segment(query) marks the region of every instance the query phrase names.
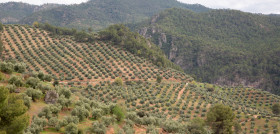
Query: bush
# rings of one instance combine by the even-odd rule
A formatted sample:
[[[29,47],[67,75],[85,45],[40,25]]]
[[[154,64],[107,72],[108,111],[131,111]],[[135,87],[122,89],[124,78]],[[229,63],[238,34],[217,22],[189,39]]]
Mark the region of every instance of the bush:
[[[7,62],[2,62],[1,64],[0,62],[0,67],[1,71],[6,73],[11,74],[14,70],[14,64],[10,63],[11,62],[5,63]]]
[[[102,123],[97,122],[93,122],[92,128],[89,130],[93,133],[100,134],[106,134],[106,128],[104,124]]]
[[[30,108],[31,104],[31,100],[32,98],[27,95],[24,93],[23,92],[22,96],[24,103],[25,106],[29,108]]]
[[[114,84],[116,84],[118,86],[122,86],[123,84],[123,83],[122,79],[118,77],[118,78],[115,79]]]
[[[9,89],[10,93],[14,93],[15,92],[17,87],[13,84],[13,85],[10,84],[5,87],[8,89]]]
[[[125,117],[124,110],[118,105],[116,105],[112,110],[113,114],[116,115],[116,118],[118,122],[122,121]]]
[[[0,74],[0,81],[4,80],[5,77],[1,71]]]
[[[130,126],[129,125],[125,125],[123,128],[124,132],[127,134],[135,134],[135,130]]]
[[[58,88],[58,92],[60,96],[63,95],[68,99],[70,98],[72,93],[71,92],[68,88],[63,87],[59,87],[61,88]]]
[[[26,64],[24,63],[16,63],[14,66],[14,70],[19,73],[24,73],[26,69]]]
[[[52,127],[55,127],[58,123],[58,118],[56,117],[51,117],[48,122],[48,125]]]
[[[28,88],[25,93],[26,94],[30,97],[31,97],[33,101],[36,101],[36,99],[40,99],[42,95],[42,92],[41,91],[36,89]]]
[[[72,123],[68,124],[65,128],[65,133],[68,134],[78,134],[78,129],[77,125],[73,124],[75,123]]]
[[[77,116],[79,119],[79,121],[83,121],[84,119],[88,118],[90,113],[89,112],[84,106],[80,106],[76,107],[72,110],[71,115],[73,116]]]
[[[158,82],[156,83],[161,83],[162,79],[162,76],[158,75],[156,81]]]
[[[171,120],[165,120],[167,121],[163,122],[162,127],[165,131],[171,133],[175,133],[183,131],[184,129],[182,125],[182,124],[179,123],[179,122]]]
[[[30,77],[29,77],[26,82],[26,84],[35,89],[40,81],[38,78]]]
[[[92,118],[95,119],[99,119],[101,116],[102,118],[103,112],[101,109],[93,109],[92,112]]]
[[[280,104],[274,104],[272,107],[272,111],[275,115],[279,115],[280,113]]]
[[[19,87],[19,86],[23,86],[24,83],[23,82],[22,77],[13,75],[13,77],[12,75],[8,81],[9,84],[13,84]]]

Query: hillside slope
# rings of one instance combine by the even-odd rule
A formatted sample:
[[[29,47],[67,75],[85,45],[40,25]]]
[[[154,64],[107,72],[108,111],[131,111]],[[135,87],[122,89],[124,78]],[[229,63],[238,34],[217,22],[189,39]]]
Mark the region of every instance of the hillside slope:
[[[47,10],[61,6],[58,4],[45,4],[40,6],[27,4],[28,3],[14,2],[8,2],[6,3],[0,3],[0,22],[4,23],[5,24],[13,24],[17,23],[22,19],[32,14],[33,13],[40,11]]]
[[[111,81],[119,77],[125,80],[155,80],[158,75],[162,76],[167,80],[186,80],[191,78],[183,73],[172,69],[164,68],[160,68],[152,63],[151,60],[146,60],[134,55],[120,47],[99,41],[88,43],[81,43],[74,41],[72,36],[53,36],[48,32],[41,29],[35,28],[29,26],[11,25],[5,25],[1,38],[3,43],[4,50],[2,55],[2,59],[9,60],[15,60],[21,62],[25,62],[28,66],[28,71],[41,71],[52,75],[56,79],[67,83],[70,85],[75,83],[84,84],[90,83],[94,85],[101,81]]]
[[[67,5],[57,8],[50,10],[45,11],[37,12],[27,17],[20,21],[21,23],[26,24],[31,24],[35,21],[38,21],[42,23],[46,22],[56,26],[71,27],[87,29],[90,27],[95,31],[102,29],[108,26],[113,24],[133,22],[138,22],[147,18],[165,9],[174,7],[191,9],[198,12],[203,11],[208,11],[209,9],[203,6],[199,5],[191,5],[180,3],[175,0],[90,0],[88,2],[76,5]]]
[[[173,62],[179,65],[184,69],[186,73],[195,75],[197,80],[219,84],[237,86],[242,85],[265,89],[274,93],[279,93],[280,81],[280,61],[279,57],[280,51],[280,31],[280,17],[271,15],[271,16],[246,13],[238,11],[228,10],[214,10],[204,13],[196,13],[189,10],[179,9],[174,8],[166,10],[146,21],[137,25],[129,26],[147,38],[149,38],[163,50]]]
[[[236,128],[245,133],[279,133],[279,117],[271,111],[271,107],[280,102],[280,97],[262,90],[242,87],[226,87],[196,82],[186,74],[172,69],[156,67],[151,61],[138,57],[137,54],[132,54],[125,44],[129,43],[124,38],[130,39],[130,36],[142,39],[136,35],[129,32],[121,25],[112,26],[98,35],[100,39],[107,38],[107,41],[83,42],[76,42],[73,36],[56,35],[51,32],[29,26],[15,25],[4,25],[1,37],[3,44],[4,52],[1,58],[7,62],[0,62],[0,86],[4,86],[11,92],[22,96],[25,105],[29,108],[27,112],[30,116],[30,124],[25,133],[69,133],[69,131],[92,133],[191,133],[197,130],[212,131],[204,122],[210,109],[217,104],[223,104],[229,107],[237,117],[233,119],[236,134]],[[197,124],[191,124],[198,119],[203,123],[202,127],[196,128]],[[137,42],[131,41],[136,47]],[[26,72],[24,66],[28,67]],[[20,61],[25,63],[17,63]],[[49,76],[53,76],[54,80]]]

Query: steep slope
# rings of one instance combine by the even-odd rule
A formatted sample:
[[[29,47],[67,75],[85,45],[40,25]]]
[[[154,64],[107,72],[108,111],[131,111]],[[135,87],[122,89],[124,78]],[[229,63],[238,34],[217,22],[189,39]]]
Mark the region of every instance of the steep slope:
[[[142,80],[156,80],[157,76],[163,76],[165,80],[176,81],[187,80],[192,78],[183,73],[169,68],[161,68],[155,65],[149,60],[144,59],[134,55],[129,52],[124,50],[124,48],[100,41],[81,43],[74,41],[72,36],[49,36],[53,35],[46,31],[28,26],[12,25],[5,25],[3,33],[1,37],[3,41],[4,52],[1,59],[14,60],[27,63],[29,71],[41,71],[52,75],[55,79],[70,84],[90,84],[94,85],[99,83],[101,81],[111,81],[119,77],[126,81],[131,80],[135,81]]]
[[[26,3],[16,2],[9,2],[7,3],[0,3],[0,21],[5,24],[11,24],[17,23],[22,19],[32,14],[32,13],[44,10],[52,9],[53,8],[61,6],[57,4],[45,4],[40,6],[27,4]]]
[[[112,24],[135,22],[146,19],[156,13],[165,9],[174,7],[190,9],[199,12],[204,11],[208,11],[209,9],[203,6],[199,5],[192,5],[184,4],[180,3],[175,0],[90,0],[90,1],[78,5],[74,5],[64,6],[50,10],[38,12],[31,15],[21,20],[21,23],[26,24],[32,24],[34,21],[45,22],[58,26],[71,27],[87,29],[91,27],[96,31],[106,27]]]
[[[186,73],[195,75],[197,80],[219,84],[236,86],[237,85],[242,85],[265,89],[274,93],[279,93],[280,81],[279,65],[280,61],[279,56],[280,44],[279,33],[280,25],[280,17],[271,15],[271,16],[246,13],[238,11],[228,10],[214,10],[204,13],[196,13],[189,10],[179,9],[169,9],[155,16],[147,21],[137,25],[129,26],[147,38],[149,38],[163,50],[173,62],[179,65],[184,69]]]
[[[239,124],[243,133],[278,133],[280,129],[279,126],[279,117],[272,113],[271,107],[275,104],[279,104],[280,97],[265,91],[256,89],[241,87],[225,87],[203,83],[196,82],[183,73],[177,72],[173,70],[163,70],[131,53],[126,51],[121,47],[111,44],[102,42],[88,43],[80,43],[73,41],[71,36],[53,36],[53,34],[40,29],[27,26],[15,25],[5,25],[2,37],[5,51],[4,55],[5,59],[15,59],[10,62],[0,62],[0,85],[5,87],[11,91],[9,92],[21,95],[25,105],[29,108],[28,113],[30,117],[30,126],[24,131],[27,133],[70,133],[71,130],[74,133],[114,133],[118,132],[123,133],[191,133],[202,129],[211,132],[210,127],[197,128],[192,123],[193,119],[201,118],[202,123],[211,107],[221,103],[228,106],[233,110],[236,117],[233,121]],[[56,73],[70,72],[72,74],[78,73],[77,78],[81,74],[81,79],[76,79],[76,74],[72,80],[65,80],[61,79],[60,83],[54,83],[48,74],[32,72],[38,68],[41,71],[48,72],[56,78]],[[166,77],[159,83],[154,80],[155,73]],[[98,77],[92,80],[82,74],[89,75],[92,70]],[[27,62],[26,64],[15,62],[14,60]],[[113,79],[118,76],[123,78],[124,82],[119,79]],[[71,84],[75,81],[79,85]],[[102,72],[101,77],[99,77],[100,72]],[[74,70],[67,69],[72,67]],[[144,79],[139,78],[143,75]],[[52,105],[51,102],[57,102]],[[69,82],[67,86],[65,82]]]

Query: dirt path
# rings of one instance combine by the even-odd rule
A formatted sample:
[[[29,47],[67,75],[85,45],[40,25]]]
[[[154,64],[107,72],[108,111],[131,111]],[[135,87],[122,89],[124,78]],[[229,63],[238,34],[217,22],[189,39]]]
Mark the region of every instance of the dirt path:
[[[185,89],[188,85],[188,83],[186,83],[186,84],[183,88],[179,93],[177,99],[178,100],[180,100],[182,95],[185,90]]]

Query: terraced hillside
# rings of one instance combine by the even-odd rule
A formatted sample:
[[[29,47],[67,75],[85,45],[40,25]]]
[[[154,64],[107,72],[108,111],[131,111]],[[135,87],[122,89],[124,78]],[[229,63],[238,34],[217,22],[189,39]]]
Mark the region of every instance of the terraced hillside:
[[[100,83],[104,86],[89,87],[85,88],[85,92],[81,93],[91,99],[96,99],[105,102],[109,102],[112,100],[115,102],[125,102],[127,108],[132,111],[144,111],[155,117],[171,119],[172,120],[177,120],[180,122],[188,122],[197,117],[205,118],[210,107],[216,104],[221,103],[230,106],[235,111],[236,117],[236,121],[238,121],[242,127],[244,133],[267,133],[279,129],[279,118],[273,116],[271,109],[272,105],[280,102],[280,97],[265,91],[255,89],[240,87],[225,87],[213,86],[213,91],[209,91],[209,84],[199,83],[194,82],[188,83],[181,82],[156,84],[154,83],[147,82],[140,84],[136,84],[125,87],[112,87],[108,84]]]
[[[5,86],[13,93],[27,95],[24,99],[29,109],[27,113],[34,117],[30,119],[30,126],[24,131],[32,133],[66,133],[74,127],[76,132],[101,133],[173,133],[187,133],[193,131],[192,121],[198,118],[206,119],[207,115],[211,108],[217,104],[223,104],[228,106],[234,111],[235,117],[235,130],[240,125],[242,130],[236,133],[271,133],[275,134],[279,133],[280,118],[272,112],[271,107],[275,104],[280,104],[280,97],[262,90],[243,87],[224,87],[203,83],[194,82],[192,78],[185,74],[172,69],[159,68],[149,61],[141,58],[130,53],[120,46],[113,45],[99,41],[92,43],[78,43],[74,41],[72,36],[54,36],[43,30],[29,26],[13,25],[5,25],[1,37],[4,51],[1,56],[6,62],[0,62],[1,75],[0,86]],[[20,64],[14,64],[9,62],[14,60],[26,63],[27,72],[22,74],[9,72],[12,74],[2,71],[13,66],[17,71]],[[52,75],[54,79],[61,82],[58,85],[53,81],[45,79],[32,71],[40,71],[44,73]],[[49,93],[58,93],[55,104],[49,104],[44,100]],[[124,110],[121,113],[111,110],[115,108]],[[202,130],[211,130],[204,126]],[[163,78],[161,82],[158,77]]]
[[[190,77],[181,72],[170,69],[161,69],[149,62],[119,48],[112,45],[101,42],[87,43],[78,43],[72,40],[71,37],[53,37],[49,36],[49,33],[40,29],[35,29],[29,26],[6,25],[2,35],[4,50],[2,57],[4,59],[15,59],[18,61],[27,63],[29,71],[41,71],[52,75],[56,79],[64,83],[72,84],[77,81],[80,84],[95,84],[99,81],[111,81],[118,77],[122,78],[124,80],[135,80],[133,81],[142,80],[155,80],[159,74],[166,80],[173,81],[178,81],[191,79]]]

